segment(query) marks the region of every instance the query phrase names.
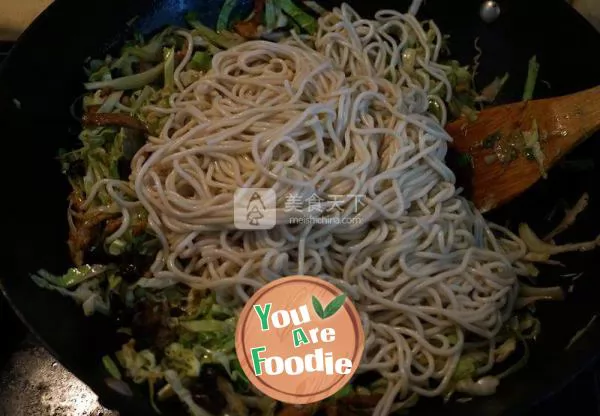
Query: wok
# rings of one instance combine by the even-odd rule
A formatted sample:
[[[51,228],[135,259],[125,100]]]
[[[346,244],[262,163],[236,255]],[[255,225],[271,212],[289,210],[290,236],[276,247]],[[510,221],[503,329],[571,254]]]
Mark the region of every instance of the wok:
[[[122,397],[104,384],[105,373],[100,358],[120,346],[115,334],[115,326],[102,317],[85,318],[77,305],[55,293],[38,289],[27,276],[41,268],[60,274],[69,266],[66,213],[68,185],[55,158],[59,148],[74,146],[80,126],[70,115],[70,105],[82,92],[82,64],[87,57],[100,55],[126,38],[133,29],[126,23],[138,15],[132,27],[149,33],[165,24],[181,22],[184,12],[190,9],[198,11],[206,23],[214,22],[221,4],[219,0],[104,0],[100,1],[56,0],[22,35],[0,72],[0,118],[5,159],[2,164],[3,270],[0,277],[2,290],[20,317],[63,365],[92,388],[105,406],[120,410],[123,415],[153,415],[145,394],[145,388],[134,389],[134,398]],[[454,57],[464,63],[472,62],[476,37],[483,51],[477,85],[482,86],[508,71],[511,75],[500,97],[501,102],[520,100],[530,56],[536,54],[542,67],[535,97],[566,94],[600,84],[600,62],[591,56],[600,44],[600,35],[562,0],[499,0],[503,14],[494,24],[485,24],[479,17],[480,0],[428,0],[420,13],[420,18],[435,17],[443,32],[451,35],[450,44]],[[416,407],[415,414],[443,411],[447,414],[497,415],[522,412],[557,391],[600,355],[600,326],[592,326],[576,344],[565,350],[570,338],[600,310],[600,280],[597,275],[599,251],[562,256],[563,267],[543,268],[541,281],[548,284],[569,282],[559,276],[566,273],[583,273],[565,302],[538,305],[538,313],[542,321],[542,333],[532,348],[530,361],[523,370],[503,381],[496,395],[461,404],[447,404],[442,411],[442,400],[424,400]],[[590,195],[590,206],[563,238],[571,241],[593,239],[600,231],[600,168],[574,169],[559,166],[544,180],[509,206],[493,214],[491,219],[514,226],[525,220],[540,233],[551,228],[545,217],[557,204],[572,203],[586,190]],[[568,157],[572,166],[580,167],[593,161],[600,165],[600,141],[592,138]],[[407,10],[408,1],[350,1],[361,14],[368,15],[381,8]]]

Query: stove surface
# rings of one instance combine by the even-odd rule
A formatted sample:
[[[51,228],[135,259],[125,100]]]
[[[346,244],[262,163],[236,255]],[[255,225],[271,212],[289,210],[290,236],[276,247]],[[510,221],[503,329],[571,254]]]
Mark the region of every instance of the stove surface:
[[[110,411],[99,405],[97,396],[82,382],[63,368],[30,334],[17,346],[0,376],[0,415],[9,416],[120,416],[117,412]]]

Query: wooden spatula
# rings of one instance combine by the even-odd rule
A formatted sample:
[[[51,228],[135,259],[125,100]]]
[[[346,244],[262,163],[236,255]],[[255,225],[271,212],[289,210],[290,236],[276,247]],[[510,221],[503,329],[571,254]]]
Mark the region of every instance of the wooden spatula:
[[[485,212],[504,204],[523,192],[536,182],[563,156],[584,140],[600,129],[600,86],[582,92],[562,97],[522,102],[485,109],[479,113],[476,121],[460,119],[445,127],[454,140],[451,147],[470,167],[470,198],[481,211]]]

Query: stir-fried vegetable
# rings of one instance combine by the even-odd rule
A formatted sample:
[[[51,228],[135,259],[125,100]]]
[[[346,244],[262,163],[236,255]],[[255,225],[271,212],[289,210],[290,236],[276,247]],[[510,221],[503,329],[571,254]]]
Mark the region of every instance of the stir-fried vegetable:
[[[544,165],[545,157],[541,147],[540,141],[539,132],[536,120],[533,120],[532,130],[528,131],[524,131],[523,134],[524,143],[526,150],[526,155],[530,158],[534,159],[538,164],[540,172],[543,178],[546,178],[547,176],[546,170]]]
[[[204,51],[200,51],[194,53],[191,60],[190,65],[194,70],[201,71],[206,71],[210,69],[211,65],[211,57],[209,53]]]
[[[175,53],[173,48],[165,48],[163,54],[164,52],[164,86],[165,90],[170,91],[174,90],[174,80],[175,58]]]
[[[521,341],[520,343],[523,347],[523,352],[520,358],[517,362],[501,373],[495,377],[500,380],[507,377],[512,374],[513,374],[523,368],[527,363],[529,359],[530,353],[529,347],[528,343],[523,340],[527,339],[519,334],[518,333],[517,338]]]
[[[528,73],[527,77],[524,91],[522,100],[524,101],[532,100],[534,92],[538,74],[540,66],[537,61],[537,57],[533,56],[529,62]]]
[[[475,101],[478,102],[493,103],[495,100],[501,89],[509,78],[509,74],[507,73],[501,78],[498,77],[494,79],[494,81],[483,89],[480,95],[475,98]]]
[[[104,366],[107,371],[113,378],[121,380],[122,376],[120,371],[116,364],[112,359],[110,356],[103,356],[102,361]]]
[[[567,210],[564,217],[555,229],[552,230],[549,234],[545,236],[543,240],[546,242],[551,242],[553,238],[554,238],[569,228],[573,224],[575,223],[577,216],[583,212],[587,207],[589,199],[588,193],[584,193],[578,200],[572,209]]]
[[[514,353],[517,347],[517,341],[515,337],[509,338],[497,348],[494,351],[495,363],[501,363],[503,362]]]
[[[519,298],[515,304],[515,308],[518,309],[522,308],[528,305],[541,300],[564,300],[564,291],[559,287],[533,287],[522,283],[520,286]]]
[[[163,46],[165,38],[171,34],[171,30],[167,29],[154,36],[146,45],[128,45],[123,48],[122,53],[123,56],[129,54],[137,57],[144,62],[161,62]]]
[[[448,64],[448,79],[452,87],[452,99],[449,104],[448,108],[453,117],[457,118],[464,116],[471,121],[476,120],[477,116],[476,103],[475,99],[478,95],[475,90],[473,84],[473,75],[469,70],[468,66],[462,66],[456,61],[450,61]]]
[[[244,39],[230,32],[224,30],[219,33],[216,32],[204,25],[199,21],[196,14],[191,12],[186,15],[186,19],[189,25],[194,28],[196,33],[207,41],[221,48],[227,49],[235,46],[243,42]]]
[[[276,4],[287,14],[301,27],[309,34],[316,32],[317,28],[317,24],[316,20],[311,16],[298,7],[292,0],[278,0]]]
[[[597,318],[597,315],[593,315],[589,322],[586,325],[586,326],[576,332],[574,336],[571,339],[565,348],[565,350],[567,350],[573,346],[592,326],[595,322]]]
[[[523,223],[519,227],[519,236],[524,241],[531,253],[536,253],[548,256],[556,254],[574,251],[589,251],[600,245],[600,236],[594,240],[586,242],[561,245],[556,245],[544,242],[534,233],[528,225]]]
[[[165,373],[165,377],[169,384],[182,402],[185,403],[192,416],[213,416],[196,404],[189,390],[185,388],[182,382],[177,373],[171,370],[167,370]]]
[[[488,358],[486,354],[481,352],[476,352],[472,353],[468,353],[463,355],[459,361],[454,372],[453,377],[454,380],[458,381],[471,378],[476,374],[479,367],[484,365],[487,362]]]
[[[82,265],[84,266],[70,268],[65,274],[59,277],[53,275],[44,270],[40,270],[38,274],[52,284],[65,288],[71,288],[85,281],[101,275],[109,271],[110,267],[103,265]]]
[[[89,90],[103,89],[108,88],[118,90],[133,90],[142,88],[147,85],[152,83],[162,74],[164,67],[164,62],[144,72],[119,78],[93,82],[84,83],[85,88]]]
[[[278,11],[276,5],[276,0],[265,0],[265,23],[268,30],[273,30],[277,27],[278,19]]]
[[[218,32],[228,29],[229,24],[230,16],[235,6],[236,6],[237,0],[226,0],[223,5],[221,9],[220,13],[218,17],[216,28]]]
[[[33,274],[32,279],[37,285],[42,288],[56,291],[63,295],[71,298],[81,305],[86,316],[90,316],[97,312],[106,315],[110,315],[110,302],[100,286],[98,280],[93,280],[84,282],[78,286],[75,290],[71,291],[54,284],[39,276]]]
[[[494,394],[498,385],[500,381],[497,377],[489,376],[485,376],[476,380],[468,379],[464,379],[457,382],[455,387],[457,392],[465,393],[472,396],[485,396]]]

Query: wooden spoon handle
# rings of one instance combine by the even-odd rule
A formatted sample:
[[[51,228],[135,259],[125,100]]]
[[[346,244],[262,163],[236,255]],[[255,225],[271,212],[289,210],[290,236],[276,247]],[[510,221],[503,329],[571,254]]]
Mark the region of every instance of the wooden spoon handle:
[[[600,129],[600,86],[568,96],[515,103],[486,109],[479,114],[476,120],[471,122],[461,119],[448,125],[446,129],[455,140],[452,144],[453,150],[461,154],[468,154],[471,162],[472,173],[469,187],[464,188],[472,188],[472,199],[478,208],[485,211],[507,202],[528,188],[543,176],[561,158],[575,147]]]
[[[548,126],[548,134],[552,136],[560,136],[567,139],[561,143],[562,150],[567,151],[583,141],[600,129],[600,86],[557,99],[551,101],[552,103],[549,107],[552,116],[548,118],[550,122]]]

